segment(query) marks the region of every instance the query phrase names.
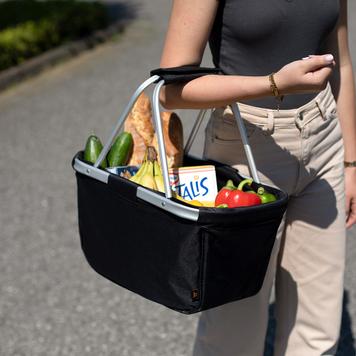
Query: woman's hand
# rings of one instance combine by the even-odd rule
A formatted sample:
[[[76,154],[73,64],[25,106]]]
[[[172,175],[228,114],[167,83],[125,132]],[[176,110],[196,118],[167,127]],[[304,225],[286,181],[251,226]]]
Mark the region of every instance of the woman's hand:
[[[325,55],[312,55],[301,60],[298,60],[290,63],[281,68],[275,75],[276,84],[281,94],[285,95],[285,94],[308,93],[317,92],[323,90],[326,86],[329,77],[335,64],[333,56],[330,53]]]
[[[356,223],[356,168],[352,167],[348,168],[345,168],[345,182],[346,204],[346,216],[347,218],[346,223],[346,227],[348,228],[352,226],[352,225]]]

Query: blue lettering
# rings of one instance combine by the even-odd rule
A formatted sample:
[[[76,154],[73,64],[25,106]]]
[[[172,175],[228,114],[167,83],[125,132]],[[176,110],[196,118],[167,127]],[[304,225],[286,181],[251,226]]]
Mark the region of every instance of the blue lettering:
[[[199,181],[197,181],[195,182],[196,190],[199,196]]]
[[[208,187],[204,185],[204,182],[209,178],[205,177],[201,180],[200,185],[204,190],[205,188],[205,192],[201,195],[204,196],[205,196],[209,191]]]
[[[181,191],[182,189],[180,188],[184,187],[185,184],[179,184],[181,185],[177,185],[176,184],[175,189],[178,193],[178,195],[182,196],[182,192]]]
[[[194,198],[200,195],[198,194],[200,193],[196,194],[195,194],[194,190],[194,186],[193,183],[195,182],[190,182],[190,186],[192,194]]]
[[[183,194],[180,196],[184,197],[182,198],[188,200],[192,200],[192,196],[190,195],[189,190],[187,187],[184,187]]]

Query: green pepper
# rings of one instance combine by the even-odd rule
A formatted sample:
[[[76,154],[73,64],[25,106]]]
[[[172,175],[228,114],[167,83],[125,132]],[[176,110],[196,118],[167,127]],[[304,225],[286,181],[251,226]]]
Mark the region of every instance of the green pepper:
[[[262,204],[263,204],[275,201],[277,200],[275,196],[271,193],[267,192],[263,187],[259,187],[257,191],[257,194],[255,191],[251,190],[246,191],[246,193],[256,194],[261,198]],[[238,189],[242,190],[245,185],[251,185],[252,181],[253,183],[252,179],[246,179],[242,181],[241,181],[237,189]]]
[[[242,180],[239,184],[237,188],[238,189],[243,191],[243,188],[246,184],[250,186],[252,184],[253,180],[251,179],[246,179]],[[257,193],[252,190],[248,190],[248,191],[245,192],[247,193],[251,193],[255,194]]]
[[[257,195],[261,198],[262,204],[263,204],[275,201],[277,200],[275,196],[271,193],[268,193],[263,187],[259,187],[257,191]]]

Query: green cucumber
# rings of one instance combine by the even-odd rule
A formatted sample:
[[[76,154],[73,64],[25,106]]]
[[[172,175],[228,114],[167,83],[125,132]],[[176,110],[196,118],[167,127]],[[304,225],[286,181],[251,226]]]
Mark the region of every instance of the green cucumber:
[[[132,151],[133,145],[133,139],[131,133],[124,131],[117,137],[108,154],[107,157],[109,167],[113,167],[126,165],[130,157]]]
[[[103,146],[100,140],[97,136],[93,135],[90,135],[87,140],[84,153],[84,160],[94,164],[98,158],[103,148]],[[102,168],[106,168],[107,166],[106,157],[102,162],[100,166]]]

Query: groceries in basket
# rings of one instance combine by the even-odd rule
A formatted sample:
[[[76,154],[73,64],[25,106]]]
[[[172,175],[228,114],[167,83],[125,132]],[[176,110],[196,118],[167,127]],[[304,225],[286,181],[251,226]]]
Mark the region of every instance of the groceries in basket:
[[[218,193],[217,186],[215,167],[211,165],[183,167],[183,133],[182,124],[178,116],[172,112],[162,112],[161,117],[169,174],[170,185],[175,198],[185,203],[196,206],[231,208],[257,205],[275,201],[274,195],[266,191],[263,187],[258,187],[255,192],[251,187],[252,179],[244,180],[235,186],[231,179]],[[163,176],[161,171],[157,137],[153,124],[150,100],[146,94],[142,93],[137,100],[125,121],[124,131],[117,136],[110,150],[102,162],[100,167],[150,189],[164,192]],[[92,134],[87,141],[83,158],[90,163],[95,163],[98,158],[103,146],[99,138]]]
[[[202,165],[200,166],[196,166],[173,168],[169,170],[170,185],[174,193],[185,200],[188,203],[199,206],[199,202],[202,206],[213,207],[216,195],[217,195],[217,184],[215,166],[213,165]]]
[[[126,166],[132,152],[133,142],[131,134],[126,132],[122,132],[115,140],[109,152],[100,165],[100,167],[109,171],[113,173],[117,174],[126,178],[130,178],[137,171],[137,167],[131,166]],[[92,133],[87,140],[84,152],[84,160],[90,163],[94,164],[97,160],[103,148],[103,146],[99,138]]]
[[[107,156],[108,167],[113,167],[122,166],[126,165],[132,153],[133,143],[133,139],[131,134],[127,132],[122,132],[115,140]]]
[[[158,152],[158,142],[153,123],[151,106],[149,98],[144,92],[138,98],[126,120],[124,126],[124,131],[131,133],[133,138],[133,152],[127,164],[139,166],[143,163],[146,150],[148,146],[153,146],[156,150]],[[168,168],[183,166],[183,128],[181,120],[175,112],[161,112],[162,128],[164,138]],[[160,162],[160,158],[158,154],[158,162]]]
[[[217,187],[215,167],[212,165],[205,165],[202,166],[171,168],[169,172],[170,185],[172,189],[175,198],[189,204],[197,206],[208,206],[213,207],[215,198],[217,193]],[[145,187],[162,192],[164,192],[164,184],[162,172],[160,165],[158,161],[157,152],[153,146],[148,146],[146,150],[142,165],[138,171],[130,180]]]
[[[158,140],[152,122],[151,104],[147,95],[142,93],[137,100],[125,121],[124,130],[121,134],[117,136],[109,152],[101,164],[100,167],[116,174],[129,178],[135,173],[144,160],[145,153],[148,146],[153,146],[158,152]],[[161,116],[168,166],[169,168],[182,166],[183,162],[183,130],[181,121],[175,112],[162,112]],[[91,134],[87,141],[84,156],[84,160],[93,164],[95,163],[103,147],[102,143],[98,137]],[[159,153],[156,159],[160,162]]]
[[[215,167],[211,165],[207,166],[185,167],[170,169],[170,185],[176,198],[187,203],[192,203],[192,205],[203,206],[213,206],[217,191]],[[157,152],[153,146],[148,146],[146,150],[143,162],[138,171],[130,180],[145,187],[162,192],[164,192],[164,184],[162,172],[158,159]]]
[[[86,161],[94,164],[98,158],[101,151],[102,151],[103,147],[102,143],[98,137],[92,134],[88,138],[85,146],[84,155],[84,160]],[[107,164],[106,157],[102,162],[100,166],[102,168],[107,168]]]
[[[215,199],[215,206],[221,208],[233,208],[243,206],[250,206],[263,204],[271,202],[276,201],[276,197],[271,193],[267,192],[264,187],[259,187],[256,192],[252,189],[251,185],[254,181],[251,179],[243,179],[236,188],[232,180],[228,180],[225,186],[220,190]],[[243,191],[246,185],[249,186],[248,190]]]
[[[143,162],[140,168],[135,175],[130,178],[130,180],[136,183],[151,189],[160,191],[164,193],[164,188],[163,177],[157,158],[157,153],[154,147],[148,146],[145,152]]]

